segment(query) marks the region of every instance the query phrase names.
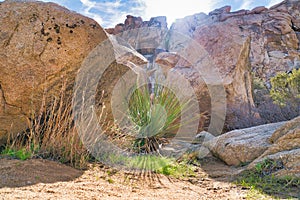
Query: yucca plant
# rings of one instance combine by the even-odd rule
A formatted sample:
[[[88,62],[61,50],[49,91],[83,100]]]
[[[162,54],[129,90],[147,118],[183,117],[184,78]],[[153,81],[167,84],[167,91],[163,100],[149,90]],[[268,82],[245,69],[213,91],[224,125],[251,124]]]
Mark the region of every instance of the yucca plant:
[[[182,105],[179,101],[175,94],[168,88],[164,86],[159,85],[155,85],[154,93],[150,93],[147,87],[135,88],[129,100],[129,111],[128,115],[130,119],[135,125],[132,129],[135,133],[135,139],[133,142],[133,148],[135,152],[140,153],[147,153],[156,152],[163,143],[168,143],[169,139],[173,138],[176,134],[177,130],[183,125],[181,118],[183,111],[184,107],[186,107],[187,103]]]

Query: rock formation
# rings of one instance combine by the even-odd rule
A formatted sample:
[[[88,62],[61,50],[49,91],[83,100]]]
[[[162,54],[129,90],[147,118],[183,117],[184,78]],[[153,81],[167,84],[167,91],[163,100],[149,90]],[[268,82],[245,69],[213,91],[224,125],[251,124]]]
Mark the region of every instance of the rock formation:
[[[246,169],[251,169],[255,167],[257,163],[261,163],[267,160],[271,160],[273,162],[278,164],[278,168],[274,168],[273,174],[278,176],[293,175],[300,177],[300,116],[290,121],[264,125],[229,132],[217,137],[213,137],[210,133],[202,132],[196,137],[201,139],[203,135],[204,139],[202,139],[201,144],[203,145],[202,149],[198,147],[199,154],[207,147],[211,152],[214,155],[222,160],[229,165],[239,166],[249,164]]]
[[[268,141],[271,145],[266,151],[252,162],[249,167],[250,168],[254,167],[258,163],[263,161],[266,159],[270,159],[274,161],[282,163],[283,166],[281,170],[276,171],[276,174],[281,176],[294,174],[300,177],[300,117],[298,117],[286,123],[281,127],[274,132]]]
[[[166,25],[165,18],[153,18],[148,22],[144,22],[138,17],[128,16],[124,24],[119,24],[114,28],[106,30],[110,33],[118,34],[127,41],[143,55],[152,54],[151,61],[157,58],[156,63],[161,64],[164,62],[161,58],[168,61],[168,69],[172,68],[178,72],[182,73],[189,81],[195,90],[199,101],[200,110],[211,110],[214,106],[211,105],[210,83],[205,80],[210,79],[215,79],[209,70],[205,72],[206,71],[202,69],[215,68],[225,88],[227,99],[227,111],[240,110],[243,114],[240,116],[254,115],[258,117],[251,109],[254,105],[252,83],[253,74],[264,82],[266,87],[270,87],[270,78],[280,71],[288,71],[294,68],[300,68],[300,54],[299,47],[300,31],[299,24],[300,19],[297,13],[300,7],[299,1],[291,0],[286,0],[281,3],[274,6],[269,9],[262,7],[258,7],[251,10],[243,10],[230,12],[231,8],[229,5],[213,11],[208,14],[201,13],[186,17],[175,21],[168,31],[162,24]],[[188,47],[191,41],[196,42],[203,49],[193,50],[190,51],[197,51],[200,56],[207,57],[209,61],[202,61],[197,64],[202,67],[199,74],[199,69],[190,61],[184,58],[185,51],[189,51]],[[155,31],[142,35],[142,39],[138,39],[138,45],[136,38],[140,37],[138,29],[146,27],[158,27],[164,30],[158,35]],[[142,48],[141,42],[150,41],[155,43],[160,52],[146,51]],[[166,53],[162,56],[156,56],[162,51],[172,52],[167,59]],[[173,51],[183,58],[174,57]],[[230,123],[232,117],[229,114],[227,123]],[[152,21],[159,21],[159,23],[149,23]]]
[[[105,29],[107,33],[115,35],[122,33],[122,32],[131,30],[139,28],[148,27],[160,27],[167,28],[166,17],[163,16],[159,17],[154,17],[149,20],[151,21],[143,21],[141,17],[137,17],[129,15],[127,15],[125,20],[124,23],[120,23],[118,24],[113,28],[111,28]]]
[[[255,159],[262,155],[271,145],[269,140],[273,133],[285,123],[280,122],[278,123],[270,124],[253,127],[245,129],[237,130],[232,131],[219,136],[209,143],[209,148],[213,154],[222,160],[227,164],[237,166],[247,163],[251,162]]]
[[[74,84],[75,74],[80,67],[83,60],[91,50],[101,42],[107,39],[106,32],[93,20],[68,10],[53,3],[10,1],[0,3],[0,94],[0,146],[6,141],[7,135],[25,131],[28,126],[28,119],[33,118],[36,112],[41,109],[42,102],[44,97],[58,96],[62,85],[65,81],[69,92]]]
[[[227,69],[228,73],[236,64],[238,54],[230,56],[226,53],[234,52],[236,49],[240,49],[239,44],[250,36],[250,48],[249,63],[252,71],[266,82],[279,71],[287,71],[300,66],[299,38],[299,17],[296,13],[300,6],[299,2],[294,0],[287,0],[268,9],[264,7],[258,7],[251,10],[243,10],[231,12],[228,6],[211,12],[207,15],[201,13],[178,20],[172,26],[170,31],[177,31],[184,34],[188,34],[207,48],[211,56],[215,57],[216,65],[223,69]],[[177,38],[170,39],[170,43],[173,48],[183,43]]]

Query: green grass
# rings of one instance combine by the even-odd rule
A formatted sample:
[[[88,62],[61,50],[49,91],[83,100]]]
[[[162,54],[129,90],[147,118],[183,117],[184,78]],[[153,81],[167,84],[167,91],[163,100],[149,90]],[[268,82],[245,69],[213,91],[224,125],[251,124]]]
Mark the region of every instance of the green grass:
[[[13,157],[11,158],[16,158],[22,160],[26,160],[32,157],[32,152],[30,150],[26,150],[25,148],[14,150],[16,149],[7,148],[5,149],[1,152],[1,155],[6,156]]]
[[[138,156],[134,157],[129,160],[128,166],[132,168],[142,169],[152,171],[157,173],[166,175],[178,178],[182,177],[191,176],[195,175],[193,170],[193,166],[189,165],[185,160],[178,163],[175,159],[158,156],[152,155],[146,155],[144,156]]]
[[[112,166],[117,165],[125,166],[125,168],[132,170],[149,171],[160,174],[162,174],[173,177],[178,178],[195,176],[194,167],[193,165],[189,164],[189,161],[185,159],[179,162],[178,162],[173,158],[169,158],[156,155],[147,154],[143,155],[138,155],[131,157],[124,156],[111,154],[105,158],[107,162],[111,164]]]
[[[276,177],[273,173],[283,168],[281,161],[276,161],[268,159],[263,162],[257,164],[253,170],[248,170],[242,173],[238,179],[236,184],[250,189],[248,196],[248,199],[260,199],[267,198],[268,196],[276,199],[285,198],[300,198],[300,178],[290,176],[280,177]]]

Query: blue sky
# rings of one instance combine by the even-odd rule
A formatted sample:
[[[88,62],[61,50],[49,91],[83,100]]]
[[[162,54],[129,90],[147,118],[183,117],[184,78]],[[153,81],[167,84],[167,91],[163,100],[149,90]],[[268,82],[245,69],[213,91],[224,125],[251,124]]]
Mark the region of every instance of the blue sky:
[[[124,22],[127,14],[130,14],[136,16],[141,16],[144,20],[148,20],[152,17],[157,16],[167,16],[168,23],[169,27],[176,19],[185,17],[186,16],[201,12],[207,13],[217,8],[219,8],[225,5],[232,5],[232,11],[242,9],[251,9],[258,6],[264,6],[269,7],[284,0],[109,0],[111,1],[105,0],[43,0],[41,1],[53,2],[57,3],[77,12],[94,19],[105,28],[112,27],[118,23]]]

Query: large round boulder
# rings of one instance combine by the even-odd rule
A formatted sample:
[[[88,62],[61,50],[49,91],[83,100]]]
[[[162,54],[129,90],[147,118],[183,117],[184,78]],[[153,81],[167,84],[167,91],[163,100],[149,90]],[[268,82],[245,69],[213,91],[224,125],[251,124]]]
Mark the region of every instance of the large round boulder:
[[[11,1],[0,2],[0,108],[0,145],[6,141],[9,134],[15,134],[24,131],[28,126],[28,122],[40,108],[46,96],[53,96],[58,95],[62,85],[66,85],[66,91],[72,91],[76,74],[82,62],[89,52],[95,48],[98,44],[107,39],[105,31],[93,20],[53,3]]]

